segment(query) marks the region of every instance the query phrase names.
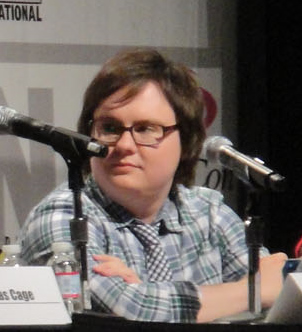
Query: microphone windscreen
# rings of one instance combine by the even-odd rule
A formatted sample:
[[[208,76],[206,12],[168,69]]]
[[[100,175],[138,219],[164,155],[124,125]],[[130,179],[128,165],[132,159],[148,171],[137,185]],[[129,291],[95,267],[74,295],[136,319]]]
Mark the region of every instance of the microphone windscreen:
[[[219,163],[219,158],[220,148],[223,146],[233,146],[232,142],[228,139],[222,136],[209,136],[204,142],[202,152],[202,157],[208,161],[208,162]]]
[[[10,122],[13,117],[15,117],[15,116],[17,112],[14,110],[10,108],[4,106],[0,106],[0,133],[2,134],[11,133],[10,128]]]

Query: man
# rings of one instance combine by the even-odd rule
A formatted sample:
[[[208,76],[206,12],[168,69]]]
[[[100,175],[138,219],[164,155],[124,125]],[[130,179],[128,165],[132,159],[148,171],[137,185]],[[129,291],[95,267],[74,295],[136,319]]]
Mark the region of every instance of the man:
[[[189,69],[166,59],[156,51],[143,49],[121,53],[107,62],[91,83],[85,94],[84,103],[78,126],[79,132],[93,137],[110,147],[108,156],[103,159],[94,157],[84,165],[86,183],[83,193],[83,211],[89,222],[88,256],[90,269],[90,287],[94,310],[117,315],[136,320],[177,322],[203,322],[247,310],[247,253],[243,223],[233,211],[223,204],[221,195],[215,191],[193,186],[195,171],[205,134],[202,111],[203,107],[200,91]],[[70,241],[69,222],[73,215],[72,195],[66,185],[51,193],[32,211],[21,232],[20,239],[23,244],[23,256],[30,263],[43,259],[50,251],[51,243],[55,241]],[[262,281],[261,293],[263,307],[270,307],[278,294],[282,284],[281,270],[286,256],[280,253],[270,256],[263,247],[261,263]]]

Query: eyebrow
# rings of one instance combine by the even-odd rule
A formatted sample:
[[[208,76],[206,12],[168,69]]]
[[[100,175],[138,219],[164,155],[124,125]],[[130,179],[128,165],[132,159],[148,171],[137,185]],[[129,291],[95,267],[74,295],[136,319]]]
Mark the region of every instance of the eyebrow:
[[[94,119],[95,121],[99,120],[108,119],[114,119],[114,117],[113,116],[105,115],[101,115],[99,116]]]
[[[122,121],[117,118],[113,116],[100,116],[95,119],[93,119],[94,123],[96,121],[109,121],[122,123]]]
[[[120,120],[117,118],[113,116],[100,116],[92,121],[94,121],[94,122],[98,121],[111,122],[116,123],[122,126],[124,126],[124,123]],[[132,125],[141,124],[148,124],[161,125],[165,126],[158,120],[152,120],[147,119],[143,120],[140,120],[134,121]]]

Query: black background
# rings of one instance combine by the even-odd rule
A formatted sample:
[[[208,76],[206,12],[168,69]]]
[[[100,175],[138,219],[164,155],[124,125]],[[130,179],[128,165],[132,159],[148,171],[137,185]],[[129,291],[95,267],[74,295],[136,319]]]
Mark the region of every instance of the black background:
[[[302,2],[294,0],[254,0],[248,1],[238,0],[237,8],[238,96],[238,141],[240,150],[252,156],[257,156],[263,159],[269,167],[286,177],[287,181],[287,190],[283,193],[273,193],[267,192],[261,193],[265,230],[265,245],[273,251],[284,251],[292,257],[295,244],[302,235],[301,195],[302,181],[301,177],[302,141],[301,119],[302,105],[302,53],[301,49],[302,43],[301,33],[302,27]],[[239,191],[239,210],[241,214],[246,203],[243,197],[246,190],[242,185]]]

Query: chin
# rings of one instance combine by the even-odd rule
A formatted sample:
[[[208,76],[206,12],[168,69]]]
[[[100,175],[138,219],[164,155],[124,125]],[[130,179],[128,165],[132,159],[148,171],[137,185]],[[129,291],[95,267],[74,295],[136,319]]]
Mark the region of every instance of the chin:
[[[115,183],[111,183],[111,187],[115,190],[122,190],[126,191],[133,192],[143,193],[146,189],[140,184],[132,182],[121,182],[123,183],[117,182],[113,182]]]

